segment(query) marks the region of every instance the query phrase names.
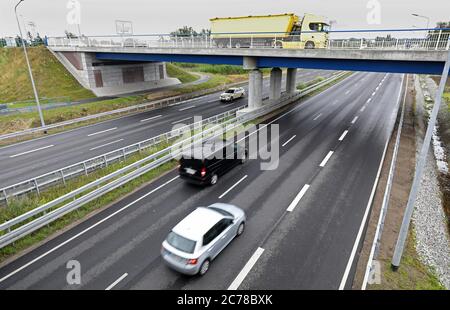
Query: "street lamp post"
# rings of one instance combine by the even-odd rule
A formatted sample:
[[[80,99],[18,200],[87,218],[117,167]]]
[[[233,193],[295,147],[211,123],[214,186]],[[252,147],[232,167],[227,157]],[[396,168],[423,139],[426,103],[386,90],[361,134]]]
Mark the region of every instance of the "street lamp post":
[[[429,29],[430,19],[429,17],[422,15],[418,15],[420,14],[413,13],[412,16],[413,16],[426,19],[427,21],[427,27],[425,28]]]
[[[20,25],[19,19],[17,13],[17,7],[25,0],[20,0],[17,4],[14,9],[17,23],[18,26],[21,39],[22,46],[24,51],[26,61],[33,90],[38,110],[41,123],[42,127],[46,127],[42,112],[41,108],[37,91],[34,80],[30,63],[28,57],[27,51],[25,43]]]

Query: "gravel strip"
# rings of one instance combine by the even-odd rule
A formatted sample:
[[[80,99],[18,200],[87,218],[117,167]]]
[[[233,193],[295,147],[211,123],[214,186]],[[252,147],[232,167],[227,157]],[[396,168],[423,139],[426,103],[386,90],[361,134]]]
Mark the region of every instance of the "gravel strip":
[[[427,159],[426,165],[417,198],[413,216],[413,223],[415,228],[416,242],[416,249],[419,255],[419,259],[425,264],[431,267],[442,284],[448,289],[450,289],[450,243],[446,225],[447,220],[443,208],[439,183],[436,159],[430,148],[430,153]],[[417,88],[416,102],[417,106],[424,106],[423,94],[420,89],[420,86],[416,79],[416,90]],[[416,152],[419,152],[423,142],[422,138],[419,133],[417,136],[417,147]],[[436,148],[437,153],[443,151],[439,148]],[[434,93],[431,94],[434,99]]]

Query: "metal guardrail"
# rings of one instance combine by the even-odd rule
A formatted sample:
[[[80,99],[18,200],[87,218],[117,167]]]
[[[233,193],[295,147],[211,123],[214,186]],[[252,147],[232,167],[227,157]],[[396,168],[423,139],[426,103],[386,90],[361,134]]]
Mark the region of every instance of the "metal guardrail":
[[[246,81],[223,85],[209,89],[203,90],[188,94],[176,96],[172,97],[144,103],[111,111],[104,112],[66,121],[48,125],[43,127],[32,128],[17,132],[1,135],[0,136],[0,140],[8,139],[50,130],[51,129],[60,128],[82,122],[103,118],[107,116],[124,114],[156,109],[168,106],[172,104],[187,102],[188,101],[201,96],[219,91],[227,87],[238,86],[247,83]]]
[[[187,139],[178,142],[167,148],[149,156],[79,188],[39,207],[6,222],[0,224],[0,231],[5,232],[0,238],[0,248],[12,243],[17,240],[29,234],[90,202],[161,165],[170,161],[177,152],[173,153],[173,148],[179,145],[185,145],[188,140],[192,144],[185,146],[188,148],[194,143],[202,142],[205,138],[213,136],[218,128],[225,125],[229,125],[228,131],[246,122],[256,119],[261,116],[265,115],[307,95],[328,84],[342,77],[346,73],[341,73],[318,83],[296,94],[284,96],[280,99],[275,101],[270,100],[266,105],[259,109],[236,117],[216,125],[208,127],[203,131]],[[63,203],[71,199],[67,204]]]
[[[13,184],[0,189],[0,205],[4,204],[8,205],[8,200],[17,197],[33,192],[40,194],[41,189],[42,190],[58,184],[65,184],[67,180],[87,174],[101,168],[106,167],[110,164],[121,160],[125,160],[127,156],[137,153],[154,146],[161,142],[168,142],[175,137],[177,137],[177,132],[171,131],[127,146],[65,167],[34,177],[30,179]],[[235,115],[237,112],[245,107],[239,107],[208,118],[199,122],[185,126],[196,129],[205,124],[213,124]]]
[[[107,166],[115,162],[126,159],[126,157],[144,150],[153,147],[162,142],[169,142],[175,138],[179,137],[180,133],[187,129],[196,130],[207,124],[214,124],[220,122],[229,117],[237,115],[235,113],[245,107],[239,107],[211,117],[201,121],[187,125],[179,129],[170,131],[151,138],[127,146],[86,160],[33,178],[28,180],[17,183],[0,189],[0,204],[4,203],[8,204],[8,200],[14,197],[18,197],[31,192],[35,192],[39,194],[41,190],[57,184],[64,184],[68,180],[82,175],[86,175],[93,171]]]
[[[125,36],[114,35],[98,36],[82,36],[78,38],[56,37],[48,38],[47,45],[53,47],[63,46],[74,47],[102,47],[169,48],[277,48],[283,47],[296,48],[296,44],[300,42],[300,47],[309,48],[344,49],[373,49],[396,50],[450,50],[450,29],[444,28],[431,28],[427,29],[395,29],[373,30],[333,30],[328,32],[330,38],[321,42],[308,38],[313,34],[320,36],[325,32],[305,31],[300,34],[294,34],[282,32],[247,32],[225,33],[213,33],[209,35],[183,36],[164,34],[156,34]]]

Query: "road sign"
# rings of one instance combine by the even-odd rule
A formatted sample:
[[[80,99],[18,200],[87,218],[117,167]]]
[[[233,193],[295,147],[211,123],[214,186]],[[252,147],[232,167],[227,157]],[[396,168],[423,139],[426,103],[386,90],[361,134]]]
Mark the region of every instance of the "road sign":
[[[116,20],[115,22],[116,24],[116,33],[120,35],[133,35],[133,26],[131,21]]]

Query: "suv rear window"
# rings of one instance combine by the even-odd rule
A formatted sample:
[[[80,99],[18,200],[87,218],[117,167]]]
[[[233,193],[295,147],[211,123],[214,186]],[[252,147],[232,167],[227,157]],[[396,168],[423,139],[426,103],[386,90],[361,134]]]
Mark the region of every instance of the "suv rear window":
[[[172,246],[177,249],[186,253],[193,253],[195,248],[196,242],[192,240],[183,237],[173,232],[170,232],[167,238],[167,242]]]

